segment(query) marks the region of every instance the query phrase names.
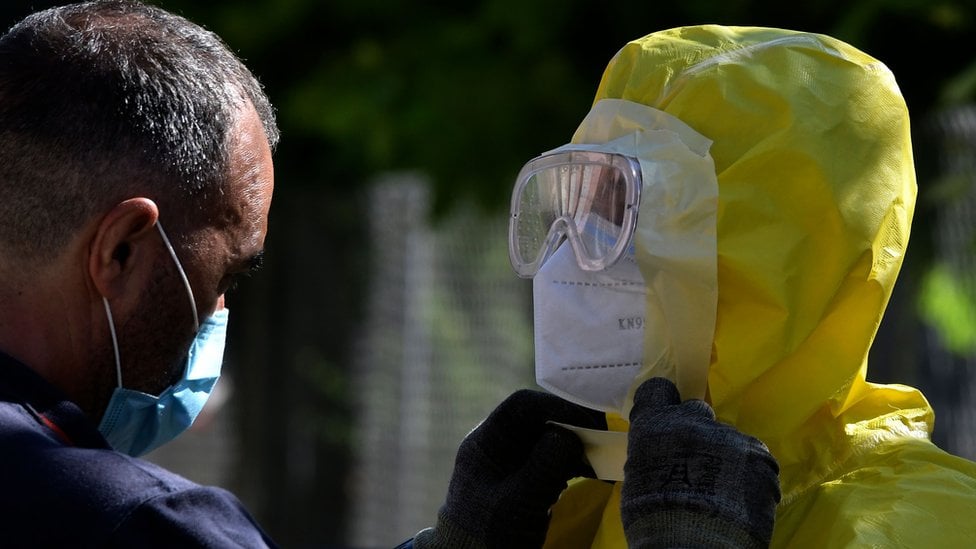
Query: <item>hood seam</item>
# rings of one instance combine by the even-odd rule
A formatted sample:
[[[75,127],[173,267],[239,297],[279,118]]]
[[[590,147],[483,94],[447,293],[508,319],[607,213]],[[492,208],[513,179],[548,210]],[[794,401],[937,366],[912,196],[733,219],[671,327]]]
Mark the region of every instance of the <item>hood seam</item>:
[[[806,44],[814,46],[821,51],[845,60],[849,59],[838,50],[832,48],[820,40],[813,34],[799,34],[774,39],[769,41],[750,44],[735,49],[723,51],[700,61],[682,71],[663,88],[654,104],[660,108],[667,103],[686,81],[700,72],[712,66],[773,47],[792,44]]]

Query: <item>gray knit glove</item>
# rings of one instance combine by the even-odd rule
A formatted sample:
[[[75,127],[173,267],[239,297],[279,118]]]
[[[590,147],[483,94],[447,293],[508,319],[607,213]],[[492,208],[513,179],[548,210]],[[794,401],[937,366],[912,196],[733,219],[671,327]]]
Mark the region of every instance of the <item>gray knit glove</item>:
[[[536,391],[520,390],[501,403],[460,445],[446,500],[439,513],[436,527],[419,532],[412,543],[416,549],[513,549],[542,547],[548,529],[549,511],[570,479],[579,476],[593,476],[592,469],[584,463],[582,443],[574,433],[546,422],[550,420],[595,429],[606,429],[605,414],[575,405],[553,395]]]
[[[643,383],[637,390],[631,414],[625,477],[622,489],[621,508],[626,538],[631,549],[667,547],[768,547],[772,533],[776,506],[780,499],[777,463],[762,442],[715,420],[715,414],[708,404],[700,400],[681,401],[678,391],[671,382],[662,378],[654,378]]]

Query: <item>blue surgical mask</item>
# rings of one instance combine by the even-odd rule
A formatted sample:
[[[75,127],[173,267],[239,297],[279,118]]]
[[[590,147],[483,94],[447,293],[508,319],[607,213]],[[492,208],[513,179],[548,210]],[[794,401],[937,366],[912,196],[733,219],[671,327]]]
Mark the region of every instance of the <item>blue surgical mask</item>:
[[[170,242],[161,226],[157,223],[157,227],[166,247],[175,263],[188,294],[195,327],[196,335],[189,349],[182,377],[175,383],[156,396],[125,388],[123,384],[119,351],[113,317],[107,300],[103,298],[114,350],[118,382],[98,428],[114,449],[132,456],[140,456],[172,440],[191,425],[204,406],[220,374],[229,312],[225,309],[219,310],[199,325],[194,297],[189,282]]]

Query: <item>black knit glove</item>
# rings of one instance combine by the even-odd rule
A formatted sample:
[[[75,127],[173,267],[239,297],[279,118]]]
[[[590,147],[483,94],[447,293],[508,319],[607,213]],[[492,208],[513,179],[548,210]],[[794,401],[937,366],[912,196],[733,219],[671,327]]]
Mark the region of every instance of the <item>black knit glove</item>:
[[[776,506],[780,499],[777,463],[762,442],[715,420],[715,414],[708,404],[700,400],[681,401],[678,391],[671,382],[662,378],[654,378],[643,383],[636,392],[630,422],[625,478],[622,489],[621,508],[625,534],[630,548],[685,547],[768,547],[772,533]]]
[[[575,405],[553,395],[536,391],[520,390],[506,399],[474,430],[461,442],[445,503],[439,511],[436,527],[421,531],[414,539],[415,549],[522,548],[540,548],[544,542],[548,527],[549,511],[570,479],[579,476],[593,476],[592,469],[584,463],[582,443],[574,433],[546,422],[550,420],[588,428],[606,429],[605,414]]]

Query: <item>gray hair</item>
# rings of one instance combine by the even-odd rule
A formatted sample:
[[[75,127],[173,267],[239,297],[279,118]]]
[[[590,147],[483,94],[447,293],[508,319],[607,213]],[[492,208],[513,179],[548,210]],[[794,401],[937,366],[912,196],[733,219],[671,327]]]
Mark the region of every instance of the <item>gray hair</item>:
[[[180,217],[184,220],[224,193],[228,166],[227,139],[241,110],[250,102],[258,113],[272,149],[279,136],[272,108],[258,81],[218,36],[187,20],[159,8],[127,0],[106,0],[63,6],[31,14],[0,37],[0,249],[28,261],[54,257],[86,221],[136,192],[181,208]]]

